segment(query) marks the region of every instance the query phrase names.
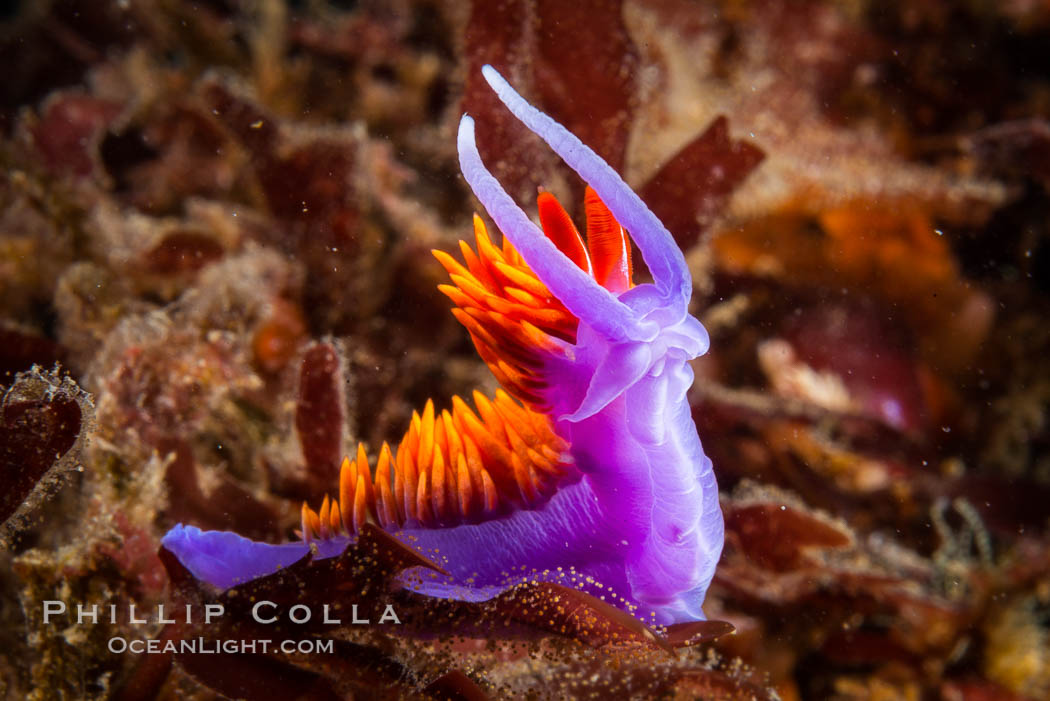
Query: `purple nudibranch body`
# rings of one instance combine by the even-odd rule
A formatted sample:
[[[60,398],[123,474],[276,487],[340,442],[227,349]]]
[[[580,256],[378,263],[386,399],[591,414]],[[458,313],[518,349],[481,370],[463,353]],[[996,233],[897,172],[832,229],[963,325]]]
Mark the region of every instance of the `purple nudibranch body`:
[[[546,288],[578,321],[574,343],[557,340],[559,352],[544,356],[542,401],[555,432],[568,446],[563,460],[573,468],[546,500],[473,522],[427,528],[410,520],[390,530],[394,536],[440,563],[451,574],[406,578],[406,586],[436,597],[482,600],[524,580],[556,581],[600,595],[649,622],[667,624],[704,619],[701,606],[723,547],[723,522],[712,465],[702,449],[686,395],[694,377],[688,362],[708,350],[706,329],[687,311],[693,285],[682,253],[666,228],[612,168],[566,129],[529,104],[489,65],[483,75],[507,108],[584,179],[636,243],[655,281],[613,293],[572,260],[521,210],[484,166],[474,141],[474,120],[464,114],[459,127],[458,146],[463,175],[494,222]],[[273,572],[302,558],[312,546],[308,541],[276,545],[255,542],[232,533],[203,531],[179,524],[162,541],[195,576],[223,589]],[[317,558],[338,555],[353,536],[333,535],[316,541]]]

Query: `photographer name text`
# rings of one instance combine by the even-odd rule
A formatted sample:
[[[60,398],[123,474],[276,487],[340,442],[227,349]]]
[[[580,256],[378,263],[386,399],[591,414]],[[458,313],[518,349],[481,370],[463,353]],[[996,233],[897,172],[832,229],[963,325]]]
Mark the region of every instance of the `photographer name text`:
[[[214,603],[195,606],[167,607],[161,603],[151,609],[138,610],[134,603],[122,608],[114,604],[106,606],[78,603],[71,608],[62,600],[44,600],[43,605],[43,622],[48,625],[54,619],[61,617],[65,620],[74,618],[77,625],[108,623],[112,624],[123,623],[134,625],[192,623],[212,624],[227,615],[224,605]],[[275,602],[262,600],[255,603],[250,610],[251,618],[257,623],[266,625],[286,621],[300,626],[313,621],[328,625],[368,625],[373,623],[397,625],[401,623],[392,605],[386,604],[380,613],[377,607],[371,609],[357,604],[333,606],[325,603],[318,611],[304,604],[296,604],[283,611]]]

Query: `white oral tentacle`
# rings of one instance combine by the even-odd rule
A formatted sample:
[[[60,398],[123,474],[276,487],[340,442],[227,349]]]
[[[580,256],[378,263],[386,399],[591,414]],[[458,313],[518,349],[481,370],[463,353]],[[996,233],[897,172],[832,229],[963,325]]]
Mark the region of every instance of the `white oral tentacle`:
[[[636,243],[662,295],[668,302],[686,309],[692,292],[692,282],[683,254],[667,229],[638,196],[608,164],[574,135],[547,115],[531,105],[489,64],[482,68],[483,76],[507,108],[527,127],[542,139],[585,181],[591,186]]]
[[[619,341],[646,335],[645,325],[640,323],[632,309],[618,300],[614,295],[599,285],[558,249],[515,203],[484,165],[476,146],[473,119],[465,114],[460,123],[457,142],[461,169],[472,190],[501,231],[508,238],[539,278],[558,299],[578,318],[585,320],[610,339]]]

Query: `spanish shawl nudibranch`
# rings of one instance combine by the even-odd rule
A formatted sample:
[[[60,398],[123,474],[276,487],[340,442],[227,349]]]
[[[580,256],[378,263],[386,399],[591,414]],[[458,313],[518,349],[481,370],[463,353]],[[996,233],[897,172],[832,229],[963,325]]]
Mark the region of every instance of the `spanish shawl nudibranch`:
[[[373,470],[363,447],[342,465],[338,500],[325,499],[318,513],[303,505],[302,542],[280,545],[253,542],[238,535],[177,525],[162,541],[196,577],[223,588],[274,572],[304,557],[313,543],[320,558],[339,555],[367,520],[378,524],[402,541],[440,562],[450,574],[404,580],[407,587],[436,597],[483,600],[522,580],[558,581],[605,596],[644,619],[665,624],[703,619],[701,605],[723,546],[723,523],[711,461],[704,455],[685,395],[694,377],[688,362],[708,350],[708,334],[687,309],[693,287],[683,256],[668,231],[612,168],[568,131],[529,104],[489,65],[482,74],[505,105],[586,181],[587,246],[567,214],[548,192],[538,196],[539,229],[486,170],[475,143],[473,118],[463,115],[458,136],[459,161],[467,182],[504,235],[502,250],[491,243],[481,218],[474,216],[477,251],[460,242],[465,266],[443,252],[434,252],[454,283],[439,287],[456,305],[452,313],[468,330],[478,351],[504,388],[492,400],[475,391],[476,412],[455,396],[450,410],[437,412],[429,401],[394,452],[384,443]],[[656,282],[633,286],[627,229]]]

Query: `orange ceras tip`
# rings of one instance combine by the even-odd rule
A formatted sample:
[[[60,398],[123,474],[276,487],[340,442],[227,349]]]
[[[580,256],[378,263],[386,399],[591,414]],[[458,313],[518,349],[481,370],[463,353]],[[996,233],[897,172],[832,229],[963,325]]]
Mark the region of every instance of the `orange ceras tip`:
[[[384,442],[373,470],[363,444],[358,445],[355,458],[342,460],[337,500],[322,503],[320,513],[304,509],[303,538],[356,533],[368,518],[389,529],[409,526],[438,527],[475,522],[514,508],[532,508],[550,497],[560,481],[574,471],[567,443],[556,434],[543,395],[547,388],[540,371],[548,360],[566,352],[567,344],[574,341],[577,320],[547,289],[508,242],[495,247],[481,218],[473,219],[477,251],[462,244],[463,264],[440,250],[433,254],[448,272],[453,284],[438,287],[456,306],[452,313],[468,330],[480,354],[504,388],[491,399],[479,392],[473,392],[475,412],[460,397],[452,397],[451,408],[437,412],[432,401],[427,402],[421,414],[416,413],[395,452]],[[568,214],[550,193],[541,192],[536,201],[545,234],[582,269],[612,288],[630,286],[630,248],[622,229],[590,188],[585,197],[588,238],[586,245]]]
[[[570,472],[572,463],[565,453],[566,447],[544,415],[532,411],[501,391],[494,402],[478,392],[474,396],[477,414],[459,397],[454,397],[452,409],[437,414],[429,401],[422,416],[416,414],[394,457],[388,444],[384,443],[376,463],[374,482],[363,444],[359,444],[356,459],[345,458],[341,466],[337,501],[326,497],[317,513],[304,504],[302,533],[305,540],[357,533],[365,521],[372,519],[385,528],[412,526],[438,527],[478,521],[510,508],[524,508],[537,503],[550,494],[557,481]]]

